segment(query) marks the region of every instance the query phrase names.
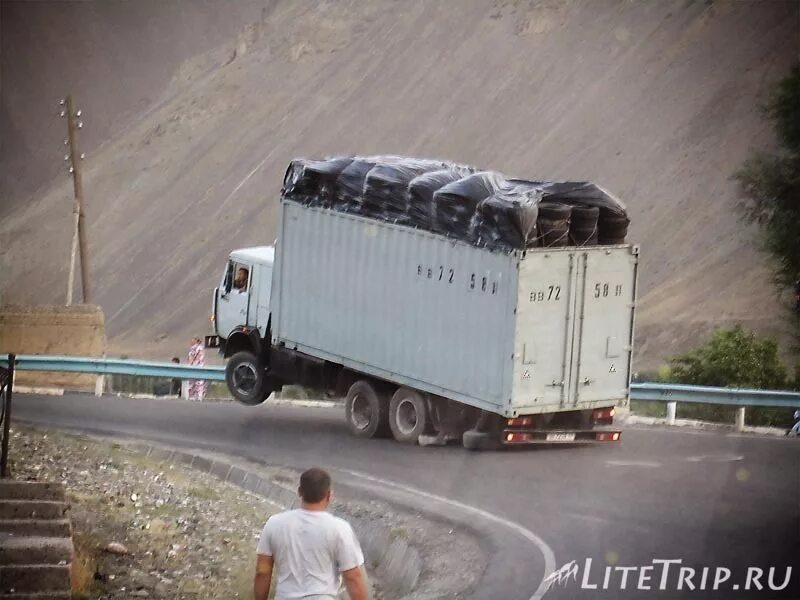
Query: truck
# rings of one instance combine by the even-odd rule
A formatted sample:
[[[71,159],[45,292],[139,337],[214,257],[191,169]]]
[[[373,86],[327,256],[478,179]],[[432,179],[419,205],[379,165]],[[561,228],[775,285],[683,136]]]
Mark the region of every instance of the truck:
[[[301,385],[344,400],[345,420],[350,433],[363,438],[390,436],[401,443],[444,444],[457,439],[470,450],[534,444],[569,444],[617,442],[622,431],[612,428],[616,407],[628,405],[639,248],[603,233],[594,243],[541,245],[542,231],[556,222],[542,218],[546,211],[588,205],[600,219],[607,205],[618,211],[621,204],[599,187],[580,188],[514,180],[446,164],[402,171],[406,163],[348,158],[347,166],[361,160],[355,194],[347,197],[348,169],[306,161],[294,161],[288,170],[281,196],[276,244],[231,251],[213,298],[213,335],[206,337],[206,346],[217,347],[226,360],[226,383],[232,395],[243,404],[258,405],[285,385]],[[381,186],[368,184],[376,163],[392,173],[386,195],[409,214],[413,195],[397,200],[418,178],[437,179],[432,174],[451,169],[450,183],[436,182],[420,222],[397,217],[403,212],[384,208],[370,214],[364,197]],[[475,216],[499,208],[529,229],[506,244],[500,235],[491,236]],[[612,211],[605,221],[617,226],[628,218]],[[484,188],[463,180],[480,176]],[[468,217],[448,209],[447,198]],[[481,230],[482,242],[476,242],[476,228]],[[495,213],[490,223],[502,222]]]

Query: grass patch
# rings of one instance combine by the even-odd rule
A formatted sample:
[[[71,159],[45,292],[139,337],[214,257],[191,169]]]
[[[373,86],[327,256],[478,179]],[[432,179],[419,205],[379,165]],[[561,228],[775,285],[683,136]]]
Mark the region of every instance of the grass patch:
[[[94,576],[97,570],[97,561],[96,554],[98,546],[97,540],[88,532],[73,532],[74,556],[70,573],[72,600],[81,600],[88,599],[94,596],[95,581]]]
[[[666,403],[658,401],[634,400],[630,400],[630,411],[635,414],[649,417],[662,418],[666,418]]]
[[[214,489],[208,488],[193,487],[189,489],[189,494],[199,499],[211,501],[215,501],[220,499],[219,495]]]
[[[390,538],[393,540],[399,539],[404,540],[408,540],[410,536],[408,529],[401,527],[395,527],[390,530]]]

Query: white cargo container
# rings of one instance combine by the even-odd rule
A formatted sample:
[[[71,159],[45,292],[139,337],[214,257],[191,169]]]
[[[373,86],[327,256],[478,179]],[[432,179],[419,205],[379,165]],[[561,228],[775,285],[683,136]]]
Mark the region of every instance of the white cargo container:
[[[612,441],[620,434],[594,427],[611,423],[614,405],[627,405],[631,364],[638,249],[629,245],[535,249],[506,253],[492,252],[436,234],[329,209],[282,201],[277,248],[234,251],[221,286],[215,293],[215,323],[228,363],[228,383],[236,397],[248,403],[260,402],[274,389],[293,382],[347,393],[347,420],[352,432],[369,438],[389,428],[399,441],[439,441],[464,434],[465,445],[473,447],[491,442],[514,443]],[[231,281],[240,265],[249,271],[248,288],[232,299]]]

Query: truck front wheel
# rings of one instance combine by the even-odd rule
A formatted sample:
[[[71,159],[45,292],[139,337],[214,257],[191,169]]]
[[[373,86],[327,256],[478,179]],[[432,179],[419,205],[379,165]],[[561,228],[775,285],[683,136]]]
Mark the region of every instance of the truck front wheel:
[[[376,389],[369,381],[359,380],[352,384],[349,389],[345,401],[345,415],[349,430],[357,437],[368,438],[385,436],[388,428],[388,414],[389,404],[387,396]]]
[[[256,355],[248,351],[242,351],[233,355],[227,362],[225,373],[226,383],[229,390],[236,399],[244,404],[253,405],[262,403],[267,397],[271,391],[267,381],[266,371]]]
[[[416,444],[420,435],[427,433],[430,428],[430,418],[427,408],[427,404],[420,393],[409,388],[400,387],[392,397],[389,409],[389,422],[393,436],[398,442]]]

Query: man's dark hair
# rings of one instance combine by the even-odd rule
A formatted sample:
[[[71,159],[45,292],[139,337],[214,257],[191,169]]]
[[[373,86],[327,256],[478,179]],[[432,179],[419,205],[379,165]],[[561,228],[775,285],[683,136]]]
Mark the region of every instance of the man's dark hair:
[[[322,501],[330,489],[331,485],[331,479],[329,474],[324,470],[320,468],[311,468],[302,473],[300,479],[299,493],[302,499],[308,503],[316,503]]]

